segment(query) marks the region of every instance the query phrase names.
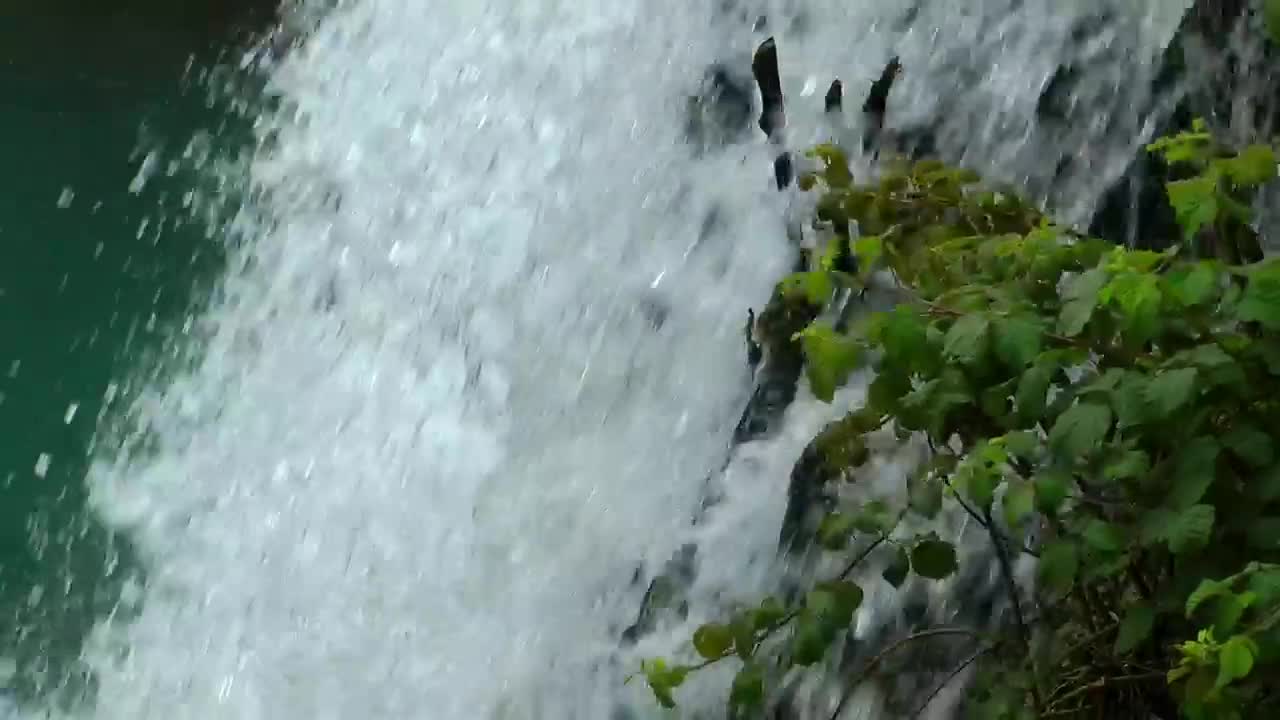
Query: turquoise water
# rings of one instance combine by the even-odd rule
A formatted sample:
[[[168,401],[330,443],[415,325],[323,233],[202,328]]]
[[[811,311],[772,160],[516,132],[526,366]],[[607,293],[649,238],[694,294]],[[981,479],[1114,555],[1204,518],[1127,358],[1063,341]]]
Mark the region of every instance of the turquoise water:
[[[224,49],[242,41],[250,17],[242,3],[213,3],[206,11],[186,3],[78,3],[41,1],[0,7],[0,138],[0,167],[8,181],[0,182],[0,477],[4,490],[0,507],[0,657],[12,658],[0,667],[0,686],[7,681],[22,693],[52,690],[77,673],[74,663],[84,632],[114,604],[122,543],[116,542],[86,513],[84,475],[99,413],[138,358],[161,349],[222,266],[221,244],[184,210],[182,195],[192,187],[189,166],[171,177],[159,171],[139,188],[139,173],[149,152],[157,159],[174,159],[197,130],[214,132],[221,151],[231,151],[244,134],[222,104],[210,101],[205,73]]]

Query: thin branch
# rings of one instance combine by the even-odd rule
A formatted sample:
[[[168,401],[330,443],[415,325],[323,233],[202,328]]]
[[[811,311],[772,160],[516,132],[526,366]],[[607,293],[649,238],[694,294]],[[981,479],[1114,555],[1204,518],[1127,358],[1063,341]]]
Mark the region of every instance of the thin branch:
[[[1107,626],[1079,640],[1062,652],[1061,657],[1057,664],[1061,664],[1067,660],[1076,652],[1118,629],[1120,624],[1116,623]]]
[[[900,639],[879,653],[868,661],[859,672],[854,675],[850,686],[850,691],[845,693],[841,698],[830,718],[836,720],[843,710],[852,694],[852,689],[857,687],[886,657],[907,644],[930,637],[962,635],[975,639],[982,639],[982,635],[976,631],[966,628],[936,628],[915,633]]]
[[[955,668],[940,682],[911,716],[911,720],[918,720],[928,708],[933,701],[954,679],[979,658],[992,650],[994,645],[981,648],[973,653]]]
[[[950,478],[944,477],[943,482],[952,490],[956,500],[971,518],[990,534],[1001,537],[1003,540],[1003,535],[998,533],[988,521],[966,502],[959,492],[950,481]],[[1018,552],[1037,558],[1041,557],[1039,553],[1024,544],[1018,544]],[[1006,540],[1009,545],[1013,545],[1012,540]]]
[[[1164,679],[1167,675],[1161,671],[1141,674],[1110,677],[1104,677],[1079,687],[1057,699],[1042,717],[1050,717],[1069,714],[1069,711],[1053,711],[1051,707],[1063,704],[1069,700],[1080,696],[1090,691],[1106,687],[1113,684],[1132,682],[1141,682],[1158,679]]]
[[[878,547],[888,539],[888,535],[881,535],[853,559],[842,571],[838,577],[843,580]],[[756,645],[763,643],[779,630],[787,626],[798,617],[800,609],[793,609],[786,614],[776,623],[762,632],[758,638],[754,639]],[[700,669],[733,655],[727,654],[721,657],[709,659],[695,666],[694,669]]]
[[[989,530],[996,552],[1001,571],[1014,612],[1016,621],[1024,649],[1032,665],[1033,677],[1038,676],[1032,651],[1030,632],[1023,613],[1019,589],[1014,579],[1011,565],[1007,550],[995,529],[989,508],[984,513],[989,526]],[[1039,714],[1043,711],[1044,705],[1037,682],[1032,681],[1031,692],[1035,710]]]
[[[839,579],[844,579],[864,560],[877,548],[887,540],[888,536],[883,534],[869,545],[846,566],[839,575]]]

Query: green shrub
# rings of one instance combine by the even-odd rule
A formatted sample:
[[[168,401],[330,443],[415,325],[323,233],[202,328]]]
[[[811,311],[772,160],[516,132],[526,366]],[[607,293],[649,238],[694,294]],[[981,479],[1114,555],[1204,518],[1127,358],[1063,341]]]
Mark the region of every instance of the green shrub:
[[[696,665],[647,660],[641,669],[659,702],[674,707],[676,690],[694,670],[715,663],[738,663],[728,702],[734,718],[766,705],[783,676],[814,671],[850,624],[863,598],[858,567],[873,552],[886,554],[883,580],[898,588],[910,574],[937,580],[957,572],[957,550],[929,526],[947,495],[985,528],[1003,572],[1013,617],[1007,628],[995,633],[948,627],[920,630],[907,641],[926,643],[943,634],[968,634],[981,641],[980,671],[969,697],[976,718],[1145,717],[1177,708],[1186,719],[1276,717],[1280,696],[1280,261],[1238,263],[1259,254],[1243,197],[1276,174],[1276,159],[1265,145],[1224,153],[1198,123],[1193,131],[1156,142],[1149,148],[1195,174],[1167,186],[1185,235],[1181,244],[1161,253],[1116,247],[1066,230],[1014,195],[985,190],[973,174],[934,162],[895,165],[870,184],[855,183],[841,150],[825,145],[812,152],[825,169],[800,179],[802,189],[820,192],[815,219],[831,240],[814,270],[783,279],[773,301],[823,309],[795,334],[813,394],[826,401],[857,367],[875,369],[864,405],[827,428],[810,446],[830,464],[823,481],[837,482],[870,459],[865,436],[883,428],[926,439],[932,456],[896,498],[873,498],[829,512],[817,533],[824,551],[845,557],[844,571],[818,583],[793,605],[771,597],[698,629],[692,639]],[[868,313],[846,324],[834,321],[831,306],[843,287],[859,288],[880,271],[889,271],[910,297],[891,311]],[[1039,581],[1030,603],[1017,592],[1010,565],[1019,552],[1038,556]],[[850,693],[864,674],[847,678]]]

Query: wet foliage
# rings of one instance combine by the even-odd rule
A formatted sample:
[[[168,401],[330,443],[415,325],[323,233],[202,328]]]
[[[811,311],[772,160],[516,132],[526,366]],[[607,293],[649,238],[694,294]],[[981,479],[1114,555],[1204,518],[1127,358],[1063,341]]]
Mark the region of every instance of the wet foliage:
[[[717,663],[738,667],[726,700],[731,718],[763,717],[778,707],[780,687],[798,675],[830,671],[851,634],[869,582],[899,588],[912,576],[934,583],[960,572],[962,557],[937,519],[949,504],[983,527],[1003,578],[1009,609],[997,627],[925,626],[885,648],[845,680],[846,698],[881,664],[910,646],[964,637],[973,649],[920,705],[971,666],[977,673],[969,688],[970,718],[1183,717],[1195,719],[1273,717],[1280,707],[1280,398],[1280,261],[1264,261],[1249,218],[1248,195],[1277,174],[1270,146],[1224,149],[1197,123],[1190,131],[1159,140],[1148,149],[1184,172],[1165,187],[1182,234],[1165,252],[1127,249],[1063,228],[1014,194],[987,189],[973,173],[934,162],[892,161],[876,180],[855,179],[840,148],[821,145],[809,153],[821,169],[798,177],[800,189],[818,194],[814,224],[828,241],[813,263],[781,281],[758,324],[767,353],[802,367],[812,393],[825,402],[860,368],[875,371],[864,402],[816,436],[800,460],[811,483],[846,483],[875,455],[871,434],[887,432],[928,444],[929,458],[897,493],[829,506],[810,538],[843,569],[797,593],[762,599],[695,630],[686,659],[647,659],[640,670],[660,704],[676,707],[680,687],[698,670]],[[845,322],[838,303],[877,278],[889,278],[907,294],[904,303]],[[1017,581],[1012,565],[1023,553],[1038,558],[1035,587]]]

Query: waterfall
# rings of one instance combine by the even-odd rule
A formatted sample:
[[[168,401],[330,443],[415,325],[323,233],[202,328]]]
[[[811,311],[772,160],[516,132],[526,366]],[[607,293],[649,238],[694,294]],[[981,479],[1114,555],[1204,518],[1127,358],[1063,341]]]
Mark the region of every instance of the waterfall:
[[[733,128],[702,148],[687,137],[689,102],[710,66],[746,69],[746,54],[768,33],[778,39],[793,145],[823,137],[821,90],[836,76],[857,99],[894,54],[906,68],[889,106],[900,127],[929,127],[941,151],[999,180],[1018,183],[1077,218],[1096,200],[1101,178],[1118,176],[1161,106],[1142,91],[1177,20],[1177,8],[1142,15],[1125,3],[979,0],[967,3],[824,0],[707,3],[556,0],[442,2],[359,0],[316,5],[318,23],[264,72],[280,107],[257,121],[262,145],[251,161],[227,175],[250,198],[226,231],[247,239],[202,324],[195,368],[142,391],[125,418],[143,440],[103,454],[89,477],[96,511],[135,545],[145,579],[101,625],[85,653],[99,684],[92,719],[607,719],[622,705],[658,715],[643,689],[621,684],[636,658],[617,638],[634,619],[648,578],[685,543],[700,547],[692,619],[706,613],[726,587],[749,593],[770,584],[789,468],[814,432],[861,396],[856,384],[827,406],[802,393],[770,436],[733,449],[733,427],[752,390],[742,333],[748,307],[760,308],[793,259],[783,221],[787,199],[771,184],[772,153],[754,127]],[[1057,118],[1036,114],[1043,92],[1064,62],[1084,73]],[[672,649],[680,629],[644,639],[637,651]],[[723,497],[695,526],[710,476]]]

